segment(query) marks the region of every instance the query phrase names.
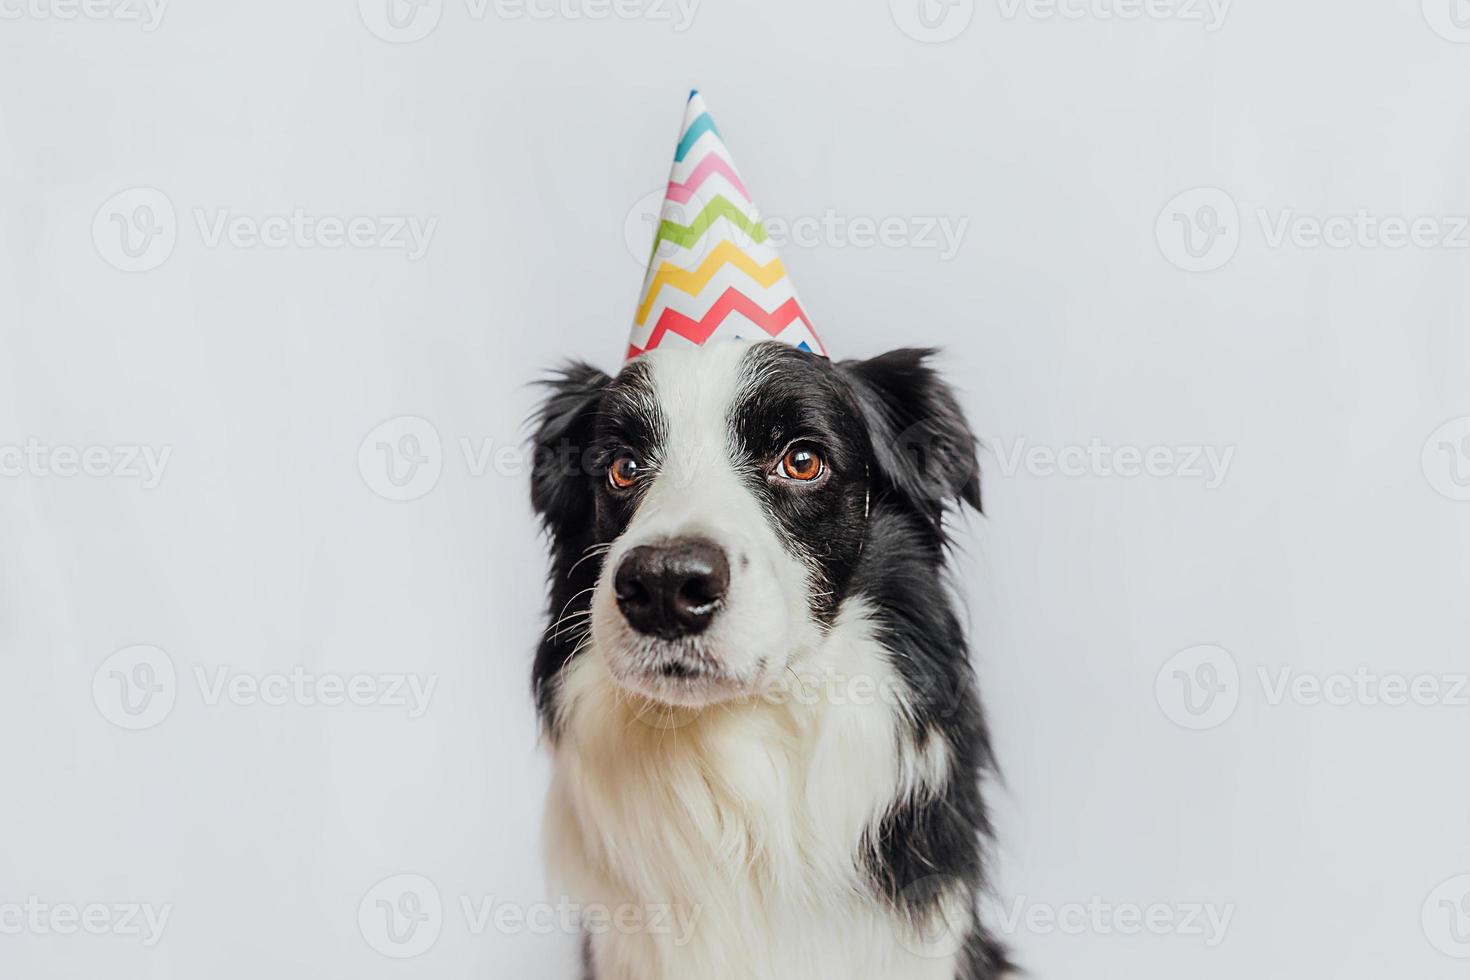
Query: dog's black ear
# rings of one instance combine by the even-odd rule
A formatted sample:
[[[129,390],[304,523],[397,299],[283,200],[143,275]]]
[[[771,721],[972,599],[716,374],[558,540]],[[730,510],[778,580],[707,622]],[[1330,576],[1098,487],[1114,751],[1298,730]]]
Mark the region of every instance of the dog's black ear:
[[[612,379],[605,373],[583,362],[574,362],[562,368],[542,383],[549,392],[533,419],[537,430],[533,437],[534,459],[531,480],[531,496],[533,507],[553,536],[566,537],[586,530],[591,525],[594,503],[590,492],[585,462],[587,450],[594,434],[596,405]]]
[[[936,528],[940,525],[947,503],[958,500],[980,510],[981,503],[976,441],[952,390],[927,363],[934,350],[902,348],[865,361],[845,361],[836,367],[847,377],[868,430],[878,468],[877,486],[893,491]]]

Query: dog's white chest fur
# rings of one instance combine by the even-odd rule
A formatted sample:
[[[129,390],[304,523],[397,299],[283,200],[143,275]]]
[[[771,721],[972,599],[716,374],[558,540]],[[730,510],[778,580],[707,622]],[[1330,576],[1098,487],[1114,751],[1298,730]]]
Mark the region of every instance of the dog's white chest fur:
[[[952,980],[957,969],[953,944],[933,942],[932,924],[904,922],[874,891],[859,863],[861,842],[896,799],[932,792],[944,779],[949,751],[937,737],[916,746],[905,722],[900,684],[863,608],[845,608],[831,632],[794,665],[805,683],[759,698],[678,715],[631,698],[613,683],[596,649],[572,661],[563,680],[561,711],[564,728],[554,750],[555,774],[546,820],[552,867],[575,901],[608,907],[612,922],[591,938],[595,980]],[[962,937],[968,925],[968,908],[945,908],[942,932]],[[618,926],[618,910],[636,910]]]

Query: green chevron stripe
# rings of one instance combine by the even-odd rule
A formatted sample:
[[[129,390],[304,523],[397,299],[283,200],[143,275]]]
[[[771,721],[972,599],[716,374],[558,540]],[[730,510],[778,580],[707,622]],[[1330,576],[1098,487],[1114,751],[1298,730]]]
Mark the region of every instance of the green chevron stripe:
[[[655,255],[662,241],[668,241],[687,249],[697,244],[711,225],[722,216],[746,233],[755,243],[763,243],[768,236],[762,222],[750,220],[737,205],[718,194],[700,213],[691,225],[684,226],[668,220],[662,220],[653,247]]]

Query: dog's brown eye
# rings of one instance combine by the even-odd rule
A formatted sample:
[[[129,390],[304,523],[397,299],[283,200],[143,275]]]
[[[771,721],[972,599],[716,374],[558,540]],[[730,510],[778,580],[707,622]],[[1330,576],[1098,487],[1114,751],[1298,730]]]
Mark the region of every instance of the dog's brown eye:
[[[640,468],[636,459],[630,454],[624,453],[613,460],[608,469],[608,481],[615,489],[627,489],[633,486],[638,477]]]
[[[824,461],[815,449],[809,446],[796,446],[789,450],[782,459],[781,468],[784,475],[790,479],[803,482],[809,482],[818,478],[824,470]]]

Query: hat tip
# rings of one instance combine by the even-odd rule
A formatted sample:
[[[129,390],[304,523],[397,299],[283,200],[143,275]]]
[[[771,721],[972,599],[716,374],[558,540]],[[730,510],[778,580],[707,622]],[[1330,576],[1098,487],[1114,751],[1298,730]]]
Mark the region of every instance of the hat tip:
[[[692,100],[699,95],[699,90],[696,88],[691,88],[688,99]]]

